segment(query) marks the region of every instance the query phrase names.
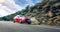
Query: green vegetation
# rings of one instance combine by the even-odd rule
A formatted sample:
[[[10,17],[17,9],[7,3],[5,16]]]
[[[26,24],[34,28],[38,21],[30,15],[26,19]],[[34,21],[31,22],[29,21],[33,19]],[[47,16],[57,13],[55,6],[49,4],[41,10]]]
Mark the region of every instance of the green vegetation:
[[[38,3],[34,6],[30,6],[32,7],[27,6],[26,9],[22,9],[22,11],[19,11],[14,14],[9,15],[1,18],[3,20],[7,20],[5,19],[9,20],[13,20],[13,17],[17,15],[21,14],[31,17],[35,17],[40,23],[41,24],[56,25],[60,25],[60,7],[59,3],[60,5],[60,0],[44,0],[40,3]]]

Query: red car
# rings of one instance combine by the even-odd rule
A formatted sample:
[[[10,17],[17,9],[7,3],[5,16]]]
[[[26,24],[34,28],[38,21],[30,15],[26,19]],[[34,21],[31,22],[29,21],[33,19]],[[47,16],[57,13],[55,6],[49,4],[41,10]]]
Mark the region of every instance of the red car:
[[[30,18],[26,17],[28,16],[20,15],[18,15],[14,17],[13,20],[15,24],[15,22],[22,23],[26,23],[31,24],[31,22]]]

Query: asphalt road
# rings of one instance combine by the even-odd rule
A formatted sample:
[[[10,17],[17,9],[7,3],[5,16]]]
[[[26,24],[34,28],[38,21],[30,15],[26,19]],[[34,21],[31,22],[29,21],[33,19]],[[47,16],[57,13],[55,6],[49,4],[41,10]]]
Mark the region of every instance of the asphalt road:
[[[10,22],[6,21],[0,21],[0,32],[60,32],[60,26],[47,26],[37,25],[33,25],[23,24],[15,23],[8,21]]]

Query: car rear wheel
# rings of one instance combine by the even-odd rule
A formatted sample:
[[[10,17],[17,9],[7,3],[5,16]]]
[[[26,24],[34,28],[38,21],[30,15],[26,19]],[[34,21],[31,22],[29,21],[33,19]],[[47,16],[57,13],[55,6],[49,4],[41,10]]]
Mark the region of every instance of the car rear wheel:
[[[31,24],[31,20],[27,20],[27,24]]]

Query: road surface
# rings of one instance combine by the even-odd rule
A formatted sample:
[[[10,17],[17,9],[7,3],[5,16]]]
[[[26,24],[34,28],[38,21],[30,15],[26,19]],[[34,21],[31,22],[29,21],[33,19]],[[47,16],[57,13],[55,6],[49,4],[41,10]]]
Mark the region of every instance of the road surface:
[[[47,26],[37,25],[33,25],[23,24],[15,23],[8,21],[10,22],[6,21],[0,21],[0,32],[60,32],[60,26]]]

